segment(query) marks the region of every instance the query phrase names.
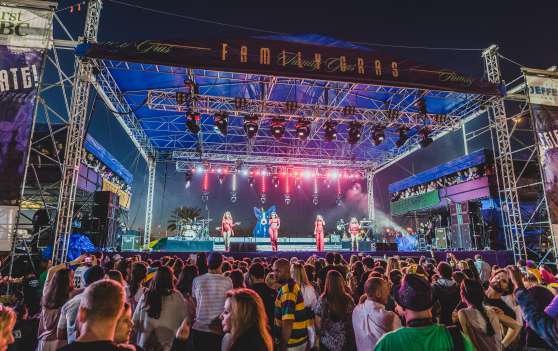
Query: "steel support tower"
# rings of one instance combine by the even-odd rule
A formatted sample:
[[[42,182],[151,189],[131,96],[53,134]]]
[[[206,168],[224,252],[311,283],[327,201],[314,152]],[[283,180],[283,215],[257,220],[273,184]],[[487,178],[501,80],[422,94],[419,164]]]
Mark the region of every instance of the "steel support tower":
[[[146,201],[145,225],[144,232],[143,244],[144,250],[147,250],[151,239],[151,232],[152,222],[154,195],[156,168],[157,163],[153,158],[147,162],[148,174],[147,196]]]
[[[524,234],[524,227],[522,221],[516,177],[513,161],[513,155],[510,141],[511,135],[508,125],[504,97],[494,97],[489,100],[490,105],[489,112],[489,123],[491,127],[495,132],[496,140],[493,148],[496,173],[497,174],[500,204],[507,242],[511,247],[516,261],[527,256]],[[483,51],[482,56],[484,60],[488,81],[498,84],[502,84],[502,80],[499,62],[498,50],[498,46],[493,45]]]
[[[85,135],[85,129],[88,113],[89,97],[93,67],[89,60],[76,57],[76,73],[74,78],[68,125],[61,184],[58,202],[58,211],[56,219],[55,236],[53,251],[53,263],[60,263],[66,262],[68,246],[71,233],[79,169],[82,153],[82,147]],[[88,0],[83,42],[96,42],[102,5],[102,0]]]

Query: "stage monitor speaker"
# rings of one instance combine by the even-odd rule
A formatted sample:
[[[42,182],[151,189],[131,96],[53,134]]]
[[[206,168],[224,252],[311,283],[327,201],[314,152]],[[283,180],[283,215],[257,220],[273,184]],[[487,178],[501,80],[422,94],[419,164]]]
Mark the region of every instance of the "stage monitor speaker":
[[[435,241],[434,245],[436,249],[447,249],[447,247],[446,228],[436,228],[435,231]]]
[[[230,245],[230,251],[233,252],[255,252],[257,251],[257,247],[256,242],[231,242]]]
[[[397,243],[383,243],[379,242],[374,244],[376,249],[375,251],[398,251]]]

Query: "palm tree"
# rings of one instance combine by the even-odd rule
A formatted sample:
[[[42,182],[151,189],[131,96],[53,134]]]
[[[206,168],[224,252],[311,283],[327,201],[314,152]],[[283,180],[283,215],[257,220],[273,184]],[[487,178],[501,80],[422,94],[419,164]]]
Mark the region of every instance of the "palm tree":
[[[173,231],[177,230],[180,225],[188,224],[193,222],[193,221],[201,216],[201,209],[192,207],[178,207],[173,210],[170,218],[168,222],[167,228],[169,231]]]

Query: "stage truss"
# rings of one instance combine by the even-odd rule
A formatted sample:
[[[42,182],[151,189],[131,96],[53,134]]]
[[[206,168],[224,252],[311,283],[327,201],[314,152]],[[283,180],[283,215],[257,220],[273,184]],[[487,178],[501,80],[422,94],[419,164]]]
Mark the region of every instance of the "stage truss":
[[[42,89],[39,100],[45,111],[63,121],[68,129],[67,147],[62,170],[64,175],[58,199],[55,243],[63,243],[54,253],[56,262],[65,262],[71,219],[75,213],[76,189],[76,167],[81,157],[80,149],[71,146],[82,145],[84,136],[82,128],[88,112],[89,85],[91,84],[126,132],[148,165],[148,178],[144,241],[145,247],[150,242],[156,169],[159,162],[173,162],[179,171],[184,171],[200,163],[235,164],[239,162],[256,166],[289,165],[356,169],[365,173],[368,186],[368,215],[374,220],[373,180],[375,175],[420,148],[418,130],[426,126],[431,130],[430,137],[435,140],[463,127],[464,143],[486,132],[493,133],[501,202],[506,204],[503,212],[508,248],[513,250],[516,259],[526,255],[523,231],[531,222],[522,222],[517,191],[518,173],[513,168],[514,153],[510,142],[511,134],[503,98],[461,93],[409,88],[380,86],[231,73],[94,59],[76,59],[75,72],[64,72],[58,56],[59,51],[73,50],[78,42],[55,14],[55,24],[60,26],[64,39],[55,39],[48,59],[58,74],[58,81]],[[196,136],[187,132],[184,125],[186,109],[176,98],[176,93],[183,88],[182,84],[163,88],[147,88],[140,91],[123,91],[114,76],[115,72],[128,70],[175,75],[178,81],[188,80],[199,84],[199,94],[191,107],[201,115],[201,132]],[[355,120],[363,123],[362,138],[353,145],[349,145],[344,132],[339,132],[336,142],[323,141],[324,121],[336,121],[340,126]],[[83,40],[90,43],[96,40],[102,4],[102,0],[89,0]],[[491,47],[483,53],[489,80],[496,83],[502,82],[497,47]],[[453,99],[457,103],[435,113],[420,112],[417,104],[421,99],[436,100]],[[46,90],[62,87],[65,108],[61,111],[54,110],[43,97]],[[248,139],[242,127],[243,115],[256,114],[260,117],[258,136]],[[234,97],[216,95],[209,80],[234,87],[243,92],[241,104]],[[288,124],[282,139],[278,142],[269,132],[270,119],[278,116],[284,117]],[[485,112],[490,106],[490,125],[482,130],[465,131],[464,125]],[[299,140],[292,125],[301,117],[311,120],[311,134],[306,140]],[[217,112],[226,112],[229,117],[228,135],[222,136],[213,126],[213,115]],[[371,143],[371,133],[378,124],[386,128],[386,140],[379,148]],[[409,128],[409,139],[401,148],[394,145],[395,130],[400,127]],[[279,87],[291,87],[295,93],[280,100],[274,99],[274,91]],[[135,112],[143,109],[155,111],[154,115],[140,118]],[[311,102],[294,102],[298,95],[306,96]],[[354,102],[367,101],[365,109]],[[17,243],[17,226],[12,241]],[[27,178],[33,168],[28,166]],[[346,111],[351,104],[354,109]]]

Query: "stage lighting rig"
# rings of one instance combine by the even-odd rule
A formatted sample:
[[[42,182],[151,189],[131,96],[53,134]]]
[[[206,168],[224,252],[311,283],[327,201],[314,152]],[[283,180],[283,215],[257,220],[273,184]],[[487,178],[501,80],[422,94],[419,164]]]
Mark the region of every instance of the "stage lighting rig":
[[[225,136],[227,135],[228,123],[228,116],[226,112],[219,112],[214,115],[214,119],[215,127],[220,133],[221,135]]]
[[[399,139],[395,143],[397,147],[399,147],[403,146],[408,139],[409,138],[407,134],[408,130],[408,128],[403,126],[399,128],[398,127],[397,131],[399,135]]]
[[[266,193],[262,193],[260,196],[260,201],[262,205],[266,203],[267,198]]]
[[[278,188],[279,184],[279,178],[277,176],[273,176],[272,179],[272,185],[276,188]]]
[[[193,172],[191,170],[187,170],[185,173],[185,188],[188,189],[190,187],[193,176]]]
[[[249,185],[250,187],[254,187],[255,183],[255,178],[252,176],[251,175],[248,179]]]
[[[221,184],[222,185],[224,181],[225,176],[223,174],[219,174],[218,176],[218,180],[219,184]]]
[[[203,191],[201,195],[202,202],[204,202],[204,203],[208,201],[209,197],[209,192],[205,191]]]
[[[425,148],[434,142],[433,141],[433,140],[429,135],[431,132],[430,128],[426,127],[424,127],[419,131],[420,139],[419,144],[421,148]]]
[[[342,194],[338,193],[336,197],[336,204],[337,206],[341,206],[343,203]]]
[[[324,139],[329,142],[330,142],[336,139],[337,133],[337,129],[336,131],[337,126],[337,122],[336,122],[332,120],[329,120],[325,122],[323,127],[324,131]]]
[[[361,123],[357,121],[353,121],[349,123],[348,136],[348,140],[349,144],[353,145],[357,143],[360,140],[362,132],[362,123]]]
[[[284,194],[284,200],[286,205],[290,205],[292,201],[291,195],[289,194]]]
[[[201,119],[200,114],[191,112],[186,115],[186,126],[188,129],[192,134],[196,135],[200,132],[200,128],[199,123]]]
[[[277,117],[272,119],[271,124],[271,133],[274,138],[278,140],[279,140],[283,137],[285,130],[285,118],[281,117]]]
[[[303,118],[299,118],[297,122],[295,127],[297,135],[301,140],[304,140],[308,138],[310,134],[310,130],[311,122],[308,120]]]
[[[385,127],[380,125],[378,125],[373,128],[373,132],[372,137],[374,145],[377,146],[381,144],[385,139]]]
[[[319,203],[319,195],[316,193],[314,193],[312,197],[312,201],[315,206],[317,206]]]
[[[185,104],[187,99],[186,98],[186,93],[178,91],[177,90],[175,97],[176,101],[178,105],[183,105]]]
[[[258,117],[254,115],[249,115],[251,116],[245,116],[244,119],[244,129],[246,133],[248,138],[253,138],[257,135],[258,129]]]
[[[232,203],[236,203],[237,201],[237,193],[235,192],[231,192],[230,197],[231,204]]]

